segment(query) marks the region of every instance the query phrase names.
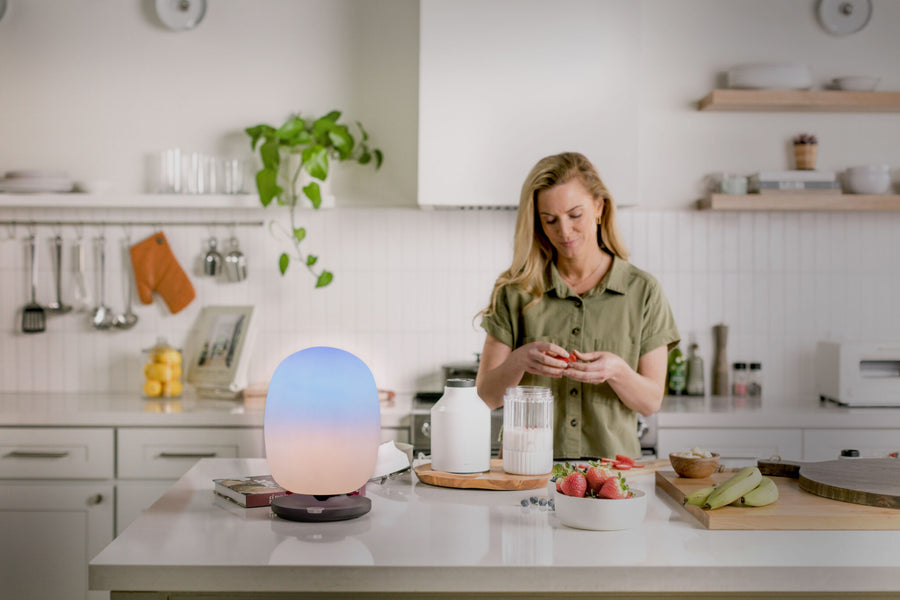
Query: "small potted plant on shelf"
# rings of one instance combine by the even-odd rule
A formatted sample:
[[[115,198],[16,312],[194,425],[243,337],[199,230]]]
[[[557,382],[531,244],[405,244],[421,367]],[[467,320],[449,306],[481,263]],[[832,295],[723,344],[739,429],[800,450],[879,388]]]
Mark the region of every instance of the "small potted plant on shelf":
[[[244,129],[251,139],[251,148],[259,154],[263,166],[256,174],[256,183],[261,203],[266,208],[274,201],[288,208],[290,217],[290,231],[281,230],[292,242],[295,256],[316,278],[316,288],[327,286],[334,277],[329,270],[317,271],[318,256],[302,252],[301,243],[306,236],[306,229],[297,225],[296,209],[301,200],[309,200],[313,209],[319,209],[322,202],[322,190],[319,183],[325,182],[329,174],[330,161],[352,161],[362,165],[372,164],[379,170],[383,160],[382,151],[368,146],[368,134],[359,122],[355,122],[359,138],[354,136],[347,125],[338,122],[342,112],[332,111],[319,118],[304,118],[299,114],[291,115],[279,129],[265,123]],[[278,261],[279,270],[283,276],[291,263],[291,255],[282,251]]]
[[[801,170],[815,170],[817,154],[817,139],[815,135],[803,133],[797,136],[793,140],[793,144],[795,164],[796,169]]]

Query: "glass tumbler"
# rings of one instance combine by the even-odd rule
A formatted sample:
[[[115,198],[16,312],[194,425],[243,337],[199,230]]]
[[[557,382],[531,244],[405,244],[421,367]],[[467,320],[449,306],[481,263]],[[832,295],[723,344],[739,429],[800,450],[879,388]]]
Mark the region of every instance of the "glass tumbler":
[[[504,398],[503,427],[503,470],[509,474],[536,475],[552,472],[553,460],[553,411],[554,399],[550,388],[535,386],[517,386],[507,388]]]

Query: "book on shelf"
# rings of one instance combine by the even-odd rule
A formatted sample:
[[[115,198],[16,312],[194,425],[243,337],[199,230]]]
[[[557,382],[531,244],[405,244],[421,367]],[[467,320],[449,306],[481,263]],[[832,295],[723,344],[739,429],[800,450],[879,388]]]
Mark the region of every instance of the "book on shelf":
[[[291,493],[278,485],[271,475],[261,475],[240,478],[226,479],[213,479],[215,493],[232,501],[245,508],[269,506],[273,498],[286,495]]]

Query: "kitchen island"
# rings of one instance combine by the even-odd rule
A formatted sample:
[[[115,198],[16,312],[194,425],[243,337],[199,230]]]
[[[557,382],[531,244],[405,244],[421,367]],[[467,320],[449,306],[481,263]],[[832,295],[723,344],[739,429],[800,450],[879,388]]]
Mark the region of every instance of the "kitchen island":
[[[268,473],[266,459],[202,459],[89,564],[90,588],[113,591],[112,599],[139,597],[144,600],[197,596],[205,598],[266,597],[303,598],[325,593],[355,597],[432,597],[436,593],[490,597],[505,591],[518,597],[579,594],[620,596],[627,592],[650,595],[688,593],[778,593],[778,597],[812,591],[814,597],[900,596],[900,531],[707,531],[675,501],[655,487],[653,474],[633,477],[631,483],[649,494],[647,517],[639,528],[604,532],[573,530],[561,524],[554,512],[538,505],[521,506],[522,499],[548,496],[547,489],[503,492],[438,488],[419,482],[410,471],[395,479],[365,486],[373,510],[357,520],[321,524],[288,522],[275,517],[268,508],[245,509],[214,494],[212,479]],[[137,597],[119,592],[143,592]]]

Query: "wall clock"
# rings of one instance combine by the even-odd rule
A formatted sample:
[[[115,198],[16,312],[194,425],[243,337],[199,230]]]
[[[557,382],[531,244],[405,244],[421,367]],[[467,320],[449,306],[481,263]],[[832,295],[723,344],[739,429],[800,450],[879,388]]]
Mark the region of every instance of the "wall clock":
[[[819,0],[817,11],[819,20],[823,28],[832,33],[839,35],[848,35],[862,30],[869,22],[872,11],[872,5],[871,0]]]
[[[193,29],[201,22],[205,15],[207,5],[206,0],[156,0],[155,3],[156,12],[163,24],[170,29],[176,31],[181,31]]]

